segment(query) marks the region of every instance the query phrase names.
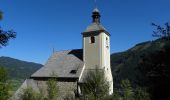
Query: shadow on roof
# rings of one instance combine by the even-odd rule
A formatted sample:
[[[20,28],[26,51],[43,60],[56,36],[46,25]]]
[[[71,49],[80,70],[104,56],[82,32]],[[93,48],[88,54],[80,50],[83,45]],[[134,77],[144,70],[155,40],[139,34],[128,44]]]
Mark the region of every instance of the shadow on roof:
[[[82,62],[83,60],[83,50],[81,49],[75,49],[77,50],[72,50],[67,54],[71,54],[75,56],[81,60]]]

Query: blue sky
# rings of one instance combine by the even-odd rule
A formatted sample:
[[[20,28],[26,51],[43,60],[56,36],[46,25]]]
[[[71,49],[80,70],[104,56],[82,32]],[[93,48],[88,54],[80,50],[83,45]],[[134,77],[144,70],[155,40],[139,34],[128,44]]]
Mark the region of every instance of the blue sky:
[[[8,46],[0,49],[0,56],[7,56],[23,60],[32,62],[36,62],[44,64],[48,58],[52,54],[52,50],[54,47],[56,51],[72,49],[82,48],[82,36],[81,34],[91,22],[91,14],[94,7],[94,0],[0,0],[0,8],[4,13],[4,19],[0,22],[0,26],[5,30],[12,29],[17,32],[17,38],[10,41]],[[99,9],[101,13],[101,22],[103,25],[111,35],[111,53],[119,52],[124,51],[134,46],[135,44],[153,39],[151,35],[154,28],[151,25],[152,22],[162,25],[166,22],[170,21],[170,0],[97,0],[97,4]]]

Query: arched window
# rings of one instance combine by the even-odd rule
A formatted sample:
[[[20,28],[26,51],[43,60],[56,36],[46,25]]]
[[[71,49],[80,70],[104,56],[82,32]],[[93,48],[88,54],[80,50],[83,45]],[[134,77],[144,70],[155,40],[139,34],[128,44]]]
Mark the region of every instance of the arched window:
[[[95,43],[95,37],[93,36],[91,37],[90,38],[90,43]]]

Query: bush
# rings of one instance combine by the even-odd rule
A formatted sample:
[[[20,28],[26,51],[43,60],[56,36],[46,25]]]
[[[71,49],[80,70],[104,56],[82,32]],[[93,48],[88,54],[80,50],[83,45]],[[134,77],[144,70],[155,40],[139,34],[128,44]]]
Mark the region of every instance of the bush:
[[[57,80],[54,78],[50,79],[49,79],[47,83],[48,88],[47,86],[48,95],[48,99],[51,100],[56,100],[57,98],[58,89],[57,84]]]
[[[44,100],[44,96],[40,93],[35,92],[32,88],[25,88],[27,89],[23,89],[23,94],[20,95],[20,100]]]
[[[109,91],[109,82],[106,80],[104,72],[102,69],[97,69],[97,68],[93,70],[91,70],[89,71],[83,81],[84,81],[84,83],[82,87],[82,90],[84,97],[89,99],[90,100],[103,100],[104,97],[105,99],[108,95]]]

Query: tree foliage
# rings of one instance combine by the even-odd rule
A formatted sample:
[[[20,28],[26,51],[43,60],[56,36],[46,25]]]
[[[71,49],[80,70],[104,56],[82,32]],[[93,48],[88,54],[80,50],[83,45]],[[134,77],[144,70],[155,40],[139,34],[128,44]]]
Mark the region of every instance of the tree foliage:
[[[114,95],[116,96],[113,96],[113,100],[150,100],[150,96],[147,90],[145,90],[147,89],[142,87],[132,88],[130,81],[127,79],[126,80],[122,80],[121,83],[121,88],[119,92],[117,91],[119,90],[115,90],[114,92],[115,94]]]
[[[123,91],[123,100],[134,100],[134,93],[131,86],[130,81],[126,79],[127,80],[122,80],[121,83],[121,87]]]
[[[0,47],[5,46],[7,45],[9,40],[12,39],[16,38],[16,32],[15,32],[12,30],[4,31],[0,26]],[[3,16],[3,14],[1,10],[0,12],[0,20],[2,20]]]
[[[120,100],[121,97],[118,91],[116,90],[114,90],[114,92],[111,98],[111,100]]]
[[[5,46],[7,45],[9,40],[12,39],[16,38],[16,32],[12,31],[14,30],[4,31],[1,27],[0,29],[0,47]]]
[[[47,83],[48,99],[51,100],[56,100],[57,98],[58,89],[57,84],[57,80],[54,78],[50,79],[49,79]]]
[[[150,93],[151,93],[154,100],[158,100],[168,98],[170,97],[168,93],[169,93],[169,91],[170,85],[169,87],[170,81],[169,83],[170,77],[170,60],[169,62],[170,56],[170,41],[168,40],[166,40],[166,45],[162,46],[161,50],[154,52],[144,56],[142,59],[142,60],[139,65],[140,69],[140,70],[142,74],[145,78],[147,80],[146,84],[149,88]]]
[[[8,79],[8,74],[6,70],[2,67],[0,67],[0,100],[8,100],[9,96],[10,96],[8,90],[9,92],[10,85]]]
[[[150,97],[148,92],[147,92],[146,88],[137,87],[134,93],[135,93],[134,98],[136,100],[150,100]]]
[[[166,26],[163,27],[154,23],[152,23],[152,26],[156,27],[156,30],[154,30],[152,36],[155,37],[167,39],[170,39],[170,24],[168,22],[164,24]]]
[[[23,94],[21,94],[19,99],[22,100],[44,100],[44,96],[40,93],[36,92],[30,87],[29,87],[25,89],[23,89]]]
[[[85,96],[90,100],[102,100],[104,98],[108,96],[109,90],[109,83],[106,79],[104,72],[102,69],[97,69],[97,68],[94,70],[89,71],[84,79],[83,90],[84,91],[82,91]]]

